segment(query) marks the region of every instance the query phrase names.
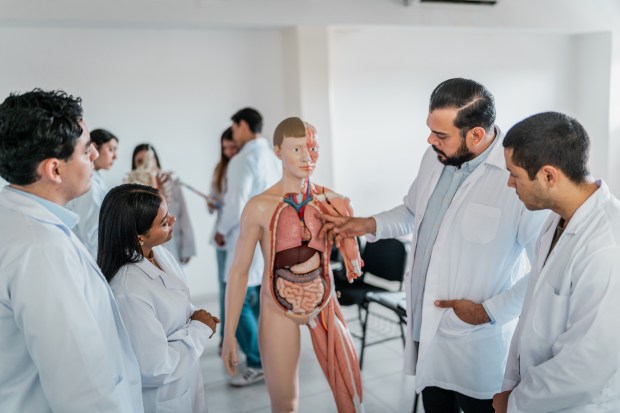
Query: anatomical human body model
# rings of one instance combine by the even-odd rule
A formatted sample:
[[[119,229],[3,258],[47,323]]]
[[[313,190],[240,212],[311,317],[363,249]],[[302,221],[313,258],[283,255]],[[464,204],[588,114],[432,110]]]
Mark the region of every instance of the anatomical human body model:
[[[338,411],[346,413],[363,411],[361,378],[355,349],[335,295],[329,261],[331,246],[327,239],[318,235],[322,224],[321,213],[353,215],[348,199],[325,188],[310,182],[309,177],[315,168],[318,157],[318,145],[314,128],[297,118],[289,118],[280,123],[274,134],[275,153],[283,162],[283,179],[275,185],[246,204],[241,220],[241,233],[228,281],[226,307],[227,321],[222,357],[229,372],[234,372],[238,360],[234,335],[247,283],[247,271],[256,243],[260,242],[265,261],[265,270],[261,291],[261,310],[259,324],[259,339],[262,362],[273,412],[291,412],[297,410],[298,384],[298,365],[300,349],[300,325],[308,325],[317,358],[333,392]],[[352,239],[342,240],[341,248],[350,281],[359,276],[361,261],[356,241]]]

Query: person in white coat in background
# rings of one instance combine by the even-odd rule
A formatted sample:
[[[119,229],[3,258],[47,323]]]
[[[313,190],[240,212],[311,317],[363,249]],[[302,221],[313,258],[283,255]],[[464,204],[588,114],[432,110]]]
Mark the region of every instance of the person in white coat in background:
[[[228,275],[233,264],[237,242],[240,236],[240,226],[243,209],[251,198],[261,193],[278,181],[282,177],[281,166],[269,141],[261,135],[263,124],[262,114],[252,108],[242,108],[231,117],[233,138],[240,150],[229,162],[226,176],[227,188],[224,198],[222,213],[216,227],[215,239],[218,244],[225,243],[226,249],[225,283],[228,279]],[[231,378],[230,385],[237,387],[243,387],[264,380],[262,365],[258,342],[258,321],[260,309],[260,291],[265,263],[257,244],[248,275],[248,288],[239,319],[236,336],[239,346],[246,355],[246,368],[237,375]]]
[[[559,113],[548,112],[532,116],[520,122],[510,129],[503,143],[507,167],[510,172],[508,186],[512,187],[529,210],[549,209],[553,211],[545,223],[538,243],[523,309],[511,346],[501,394],[494,397],[495,412],[579,412],[620,412],[620,333],[617,325],[620,312],[620,203],[602,180],[595,181],[588,171],[589,138],[583,126],[573,118]]]
[[[91,140],[95,146],[99,154],[94,163],[94,171],[91,180],[91,187],[87,193],[69,202],[66,207],[79,215],[79,221],[73,230],[74,232],[95,259],[97,255],[97,249],[99,218],[99,211],[104,197],[108,190],[100,173],[101,170],[109,170],[113,165],[117,157],[117,150],[119,141],[117,137],[108,131],[103,129],[96,129],[90,132]]]
[[[0,106],[0,176],[10,183],[0,193],[0,412],[61,412],[65,413],[104,412],[143,412],[139,367],[112,292],[94,259],[71,230],[79,216],[63,207],[66,203],[88,191],[97,151],[91,144],[89,134],[82,118],[81,100],[60,91],[44,91],[37,89],[28,93],[11,95]]]
[[[190,303],[190,295],[183,271],[171,253],[160,245],[171,239],[175,218],[168,211],[167,205],[157,189],[140,184],[124,184],[112,189],[104,199],[101,210],[98,262],[114,293],[140,366],[145,413],[163,412],[196,413],[206,411],[206,407],[200,359],[207,341],[215,330],[219,319],[202,309],[197,309]]]
[[[462,410],[466,412],[492,412],[492,397],[499,390],[510,342],[523,301],[526,284],[523,251],[528,248],[533,257],[534,244],[547,213],[528,211],[505,184],[508,175],[504,164],[501,131],[495,124],[494,98],[484,86],[472,80],[457,78],[441,82],[431,94],[427,124],[430,130],[428,142],[431,146],[425,153],[418,173],[402,205],[369,218],[324,217],[327,221],[322,230],[339,239],[371,233],[369,241],[413,233],[410,257],[405,278],[407,313],[405,368],[407,373],[416,375],[416,391],[421,392],[425,413],[442,413]]]

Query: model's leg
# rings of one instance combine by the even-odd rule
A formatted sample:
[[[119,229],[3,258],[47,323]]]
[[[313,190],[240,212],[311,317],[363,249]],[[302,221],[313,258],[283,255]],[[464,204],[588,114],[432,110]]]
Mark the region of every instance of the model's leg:
[[[268,390],[271,402],[272,412],[277,413],[288,413],[297,411],[298,397],[298,366],[300,351],[300,335],[299,326],[284,315],[283,310],[276,308],[275,304],[267,302],[262,305],[259,326],[259,332],[260,348],[263,359],[263,367]]]
[[[252,304],[258,300],[258,296],[259,287],[248,287],[245,300],[242,308],[236,333],[236,336],[239,346],[246,355],[247,366],[254,369],[261,369],[262,367],[258,343],[258,321],[252,309]]]
[[[220,301],[220,312],[219,316],[220,320],[220,324],[218,327],[220,330],[220,338],[223,339],[223,335],[225,318],[225,291],[226,285],[224,277],[225,277],[226,250],[222,249],[216,249],[216,253],[218,272],[219,299]]]

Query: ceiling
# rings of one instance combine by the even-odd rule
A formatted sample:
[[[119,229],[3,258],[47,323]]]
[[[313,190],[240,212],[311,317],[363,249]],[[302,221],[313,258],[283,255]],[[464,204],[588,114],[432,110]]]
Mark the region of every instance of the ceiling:
[[[521,30],[539,30],[577,33],[620,29],[620,0],[499,0],[495,6],[458,4],[431,4],[413,0],[406,6],[404,0],[0,0],[0,27],[112,27],[135,28],[259,28],[263,27],[389,25],[413,27],[514,29]]]

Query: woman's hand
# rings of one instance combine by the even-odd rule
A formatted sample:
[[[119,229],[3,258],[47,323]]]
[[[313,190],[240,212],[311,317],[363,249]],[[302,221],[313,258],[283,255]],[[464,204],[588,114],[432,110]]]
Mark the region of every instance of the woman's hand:
[[[220,323],[220,319],[212,315],[204,309],[199,309],[194,312],[190,318],[192,320],[200,321],[212,329],[212,333],[210,337],[216,332],[217,328],[217,324]]]

